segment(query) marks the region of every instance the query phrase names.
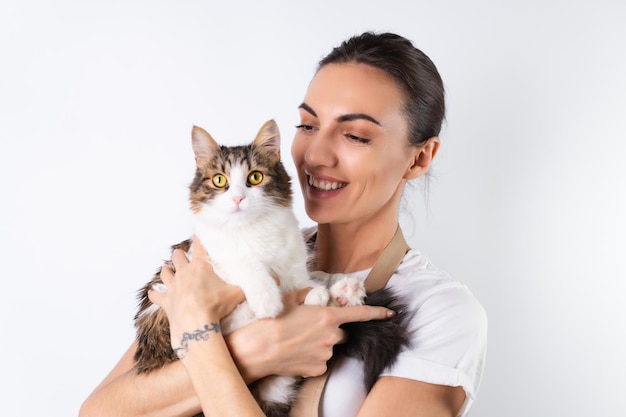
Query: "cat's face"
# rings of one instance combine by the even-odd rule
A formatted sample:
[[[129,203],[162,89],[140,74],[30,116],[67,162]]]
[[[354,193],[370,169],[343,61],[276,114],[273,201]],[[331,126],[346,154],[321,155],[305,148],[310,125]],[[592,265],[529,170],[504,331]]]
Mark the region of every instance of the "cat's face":
[[[196,175],[190,187],[190,198],[192,210],[218,222],[232,222],[243,223],[252,221],[268,214],[277,207],[291,207],[291,190],[290,179],[280,160],[280,140],[277,127],[271,120],[263,126],[253,142],[246,146],[219,146],[207,132],[196,126],[192,133],[193,144],[197,166]]]

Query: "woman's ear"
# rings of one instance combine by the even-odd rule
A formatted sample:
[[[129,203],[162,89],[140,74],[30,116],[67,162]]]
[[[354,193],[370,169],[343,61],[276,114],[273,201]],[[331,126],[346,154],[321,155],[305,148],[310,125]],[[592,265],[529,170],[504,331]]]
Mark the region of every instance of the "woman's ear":
[[[427,140],[424,144],[414,148],[413,158],[412,163],[409,167],[404,177],[405,179],[409,180],[414,179],[426,173],[428,170],[440,146],[440,140],[436,135]]]

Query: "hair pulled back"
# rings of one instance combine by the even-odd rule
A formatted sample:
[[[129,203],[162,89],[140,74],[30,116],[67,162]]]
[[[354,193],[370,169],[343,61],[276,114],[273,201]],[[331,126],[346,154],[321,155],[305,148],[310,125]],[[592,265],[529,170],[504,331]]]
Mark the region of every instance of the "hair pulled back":
[[[405,97],[405,110],[407,114],[409,126],[409,142],[413,145],[420,145],[431,137],[439,135],[445,115],[445,103],[443,82],[434,64],[427,55],[413,45],[411,41],[399,35],[391,33],[382,33],[367,32],[350,38],[344,41],[319,62],[318,70],[327,64],[355,63],[368,65],[383,71],[398,83]]]

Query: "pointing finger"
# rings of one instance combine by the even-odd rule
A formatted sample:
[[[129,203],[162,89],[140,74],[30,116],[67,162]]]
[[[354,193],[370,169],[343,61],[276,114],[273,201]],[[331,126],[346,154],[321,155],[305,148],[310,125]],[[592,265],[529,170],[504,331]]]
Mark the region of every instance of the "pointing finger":
[[[336,308],[335,316],[338,324],[353,322],[361,322],[373,320],[379,320],[388,319],[395,316],[396,312],[387,308],[383,307],[363,305],[364,306],[356,306],[340,307]]]

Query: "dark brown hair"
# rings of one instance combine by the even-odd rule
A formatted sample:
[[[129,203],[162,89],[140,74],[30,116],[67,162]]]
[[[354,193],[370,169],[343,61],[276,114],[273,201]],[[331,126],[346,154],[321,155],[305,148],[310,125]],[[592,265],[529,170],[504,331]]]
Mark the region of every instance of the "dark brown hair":
[[[366,32],[350,38],[344,41],[319,62],[318,70],[326,65],[335,63],[339,64],[352,62],[368,65],[383,71],[398,83],[405,96],[405,108],[409,124],[409,142],[413,145],[420,145],[431,137],[439,135],[445,115],[445,103],[443,82],[433,62],[422,51],[418,49],[408,39],[396,34]]]

